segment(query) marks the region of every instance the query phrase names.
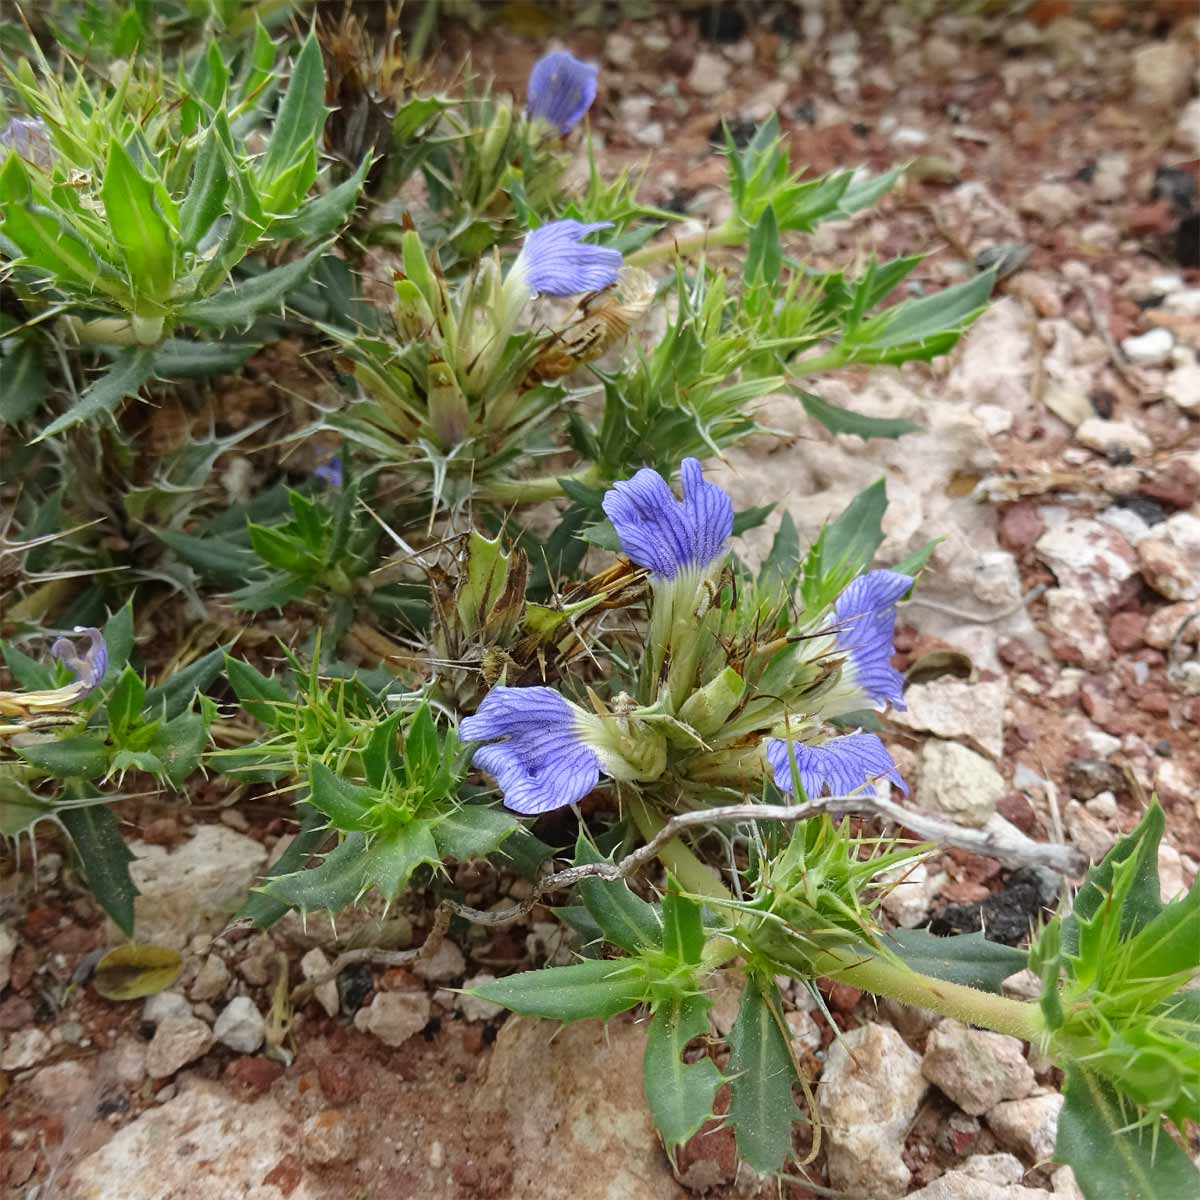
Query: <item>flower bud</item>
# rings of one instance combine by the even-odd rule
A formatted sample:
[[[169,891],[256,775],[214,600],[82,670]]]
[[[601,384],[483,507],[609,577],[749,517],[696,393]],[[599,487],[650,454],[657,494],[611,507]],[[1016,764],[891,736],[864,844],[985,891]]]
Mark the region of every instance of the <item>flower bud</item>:
[[[744,679],[731,667],[726,667],[719,675],[687,698],[678,714],[680,720],[689,725],[702,737],[718,732],[741,701],[746,687]]]

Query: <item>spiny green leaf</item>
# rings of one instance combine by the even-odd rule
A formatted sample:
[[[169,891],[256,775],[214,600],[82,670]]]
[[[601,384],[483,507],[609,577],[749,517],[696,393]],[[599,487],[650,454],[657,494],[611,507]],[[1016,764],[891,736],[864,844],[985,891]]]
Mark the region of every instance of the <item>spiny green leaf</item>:
[[[572,965],[519,973],[469,989],[469,993],[503,1006],[517,1013],[567,1022],[593,1018],[606,1020],[635,1006],[645,997],[645,984],[641,975],[631,969],[627,960],[591,960]]]
[[[708,1032],[707,1011],[710,1003],[704,995],[693,995],[661,1004],[655,1011],[648,1032],[643,1061],[643,1087],[653,1120],[669,1152],[687,1140],[711,1117],[716,1093],[724,1080],[711,1058],[705,1057],[691,1063],[684,1063],[681,1056],[689,1041]]]
[[[100,193],[111,231],[122,253],[135,299],[147,298],[162,303],[169,297],[174,277],[176,235],[159,209],[152,184],[141,175],[126,149],[115,138],[110,146],[108,160]]]
[[[125,398],[136,395],[142,385],[149,380],[153,372],[153,350],[146,348],[126,350],[116,357],[108,369],[88,386],[70,408],[53,421],[35,438],[35,442],[54,436],[95,417],[111,414]]]
[[[120,833],[116,819],[111,810],[104,804],[75,808],[65,808],[58,814],[79,855],[83,872],[92,893],[100,904],[127,936],[132,937],[134,928],[134,900],[138,893],[129,872],[129,863],[134,859]]]
[[[366,887],[363,862],[367,847],[365,833],[352,833],[322,859],[319,865],[268,879],[259,887],[267,896],[304,912],[324,909],[334,913],[354,903]]]
[[[365,882],[378,888],[388,902],[394,902],[406,886],[413,872],[421,865],[439,866],[441,861],[431,828],[431,822],[427,820],[414,820],[397,830],[372,836],[362,858],[362,871]]]
[[[308,140],[319,137],[325,121],[326,111],[324,105],[325,79],[322,52],[314,31],[306,39],[296,61],[276,119],[270,142],[259,171],[260,178],[265,182],[275,180],[294,164]]]
[[[169,722],[189,708],[197,691],[203,691],[220,675],[225,657],[224,649],[215,649],[172,675],[160,685],[148,689],[144,695],[143,709],[149,716]]]
[[[981,932],[940,938],[922,929],[892,931],[885,936],[885,944],[916,972],[993,993],[999,993],[1004,980],[1028,966],[1028,955],[1023,951],[987,940]]]
[[[105,709],[109,728],[115,741],[119,742],[140,718],[144,703],[146,689],[140,675],[127,665],[109,695]]]
[[[662,945],[662,928],[659,913],[655,907],[635,895],[623,880],[607,881],[592,877],[581,881],[578,888],[581,899],[602,929],[608,941],[635,955],[644,948]],[[605,862],[581,831],[576,848],[576,865]]]
[[[160,726],[153,748],[162,763],[166,779],[177,789],[181,789],[189,776],[197,769],[204,749],[208,741],[208,724],[199,712],[185,712]]]
[[[730,1083],[729,1124],[734,1128],[739,1155],[760,1174],[771,1174],[781,1169],[792,1155],[792,1126],[802,1115],[792,1095],[795,1072],[790,1052],[773,1014],[782,1011],[779,993],[773,982],[747,979],[736,1021],[729,1035],[730,1057],[726,1073]]]
[[[1200,1194],[1200,1173],[1163,1127],[1128,1128],[1138,1120],[1134,1108],[1122,1104],[1116,1092],[1103,1080],[1079,1066],[1072,1066],[1067,1070],[1064,1105],[1059,1117],[1055,1157],[1071,1166],[1086,1200],[1192,1200]]]
[[[433,836],[442,858],[454,858],[461,862],[485,857],[498,849],[504,840],[521,828],[519,821],[510,814],[497,807],[481,804],[464,804],[437,820],[433,828]]]
[[[109,765],[109,750],[103,737],[90,734],[80,734],[73,736],[16,747],[16,751],[23,760],[56,778],[65,779],[70,778],[97,779],[104,775]]]
[[[370,817],[378,794],[371,788],[363,787],[342,779],[320,760],[313,759],[310,764],[310,803],[326,815],[334,827],[345,832],[367,832],[371,827]]]
[[[303,801],[298,804],[298,813],[301,818],[300,828],[281,856],[268,871],[263,883],[268,884],[272,879],[302,870],[312,854],[317,851],[327,836],[327,823],[324,815]],[[258,929],[267,929],[285,915],[291,906],[289,902],[282,901],[261,890],[252,893],[235,916],[234,921],[251,921]]]
[[[667,892],[662,902],[663,925],[662,942],[664,950],[679,962],[686,964],[696,964],[700,962],[705,940],[702,909],[698,903],[679,893],[672,881],[672,886]]]
[[[217,328],[249,325],[260,313],[281,303],[289,292],[302,281],[326,246],[321,245],[298,260],[267,271],[253,278],[224,288],[208,298],[192,302],[180,310],[181,319],[198,325]]]
[[[352,212],[372,161],[369,155],[353,175],[323,194],[305,203],[294,216],[275,219],[270,226],[270,236],[276,240],[298,239],[304,241],[326,237],[340,229]]]
[[[1156,800],[1148,809],[1137,827],[1114,846],[1100,863],[1090,869],[1086,879],[1076,896],[1071,916],[1063,921],[1062,940],[1064,951],[1071,956],[1077,952],[1079,941],[1079,921],[1095,918],[1112,892],[1115,868],[1132,858],[1132,879],[1129,892],[1120,912],[1120,930],[1122,938],[1133,935],[1155,918],[1163,909],[1158,871],[1158,847],[1165,828],[1165,818],[1161,807]]]
[[[231,686],[246,713],[268,727],[274,727],[278,719],[277,710],[282,706],[292,703],[292,694],[277,678],[266,676],[244,661],[225,655],[225,670]]]
[[[875,438],[897,438],[907,433],[919,432],[921,427],[907,419],[899,418],[891,419],[870,417],[829,403],[813,393],[799,392],[799,397],[806,413],[831,432],[853,434],[866,439]]]

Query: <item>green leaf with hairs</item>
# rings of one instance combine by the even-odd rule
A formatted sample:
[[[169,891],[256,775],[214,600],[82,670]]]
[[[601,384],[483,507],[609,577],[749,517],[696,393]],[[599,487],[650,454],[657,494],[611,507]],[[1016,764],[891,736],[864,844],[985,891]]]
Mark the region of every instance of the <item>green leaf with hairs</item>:
[[[780,995],[774,982],[749,978],[744,989],[736,1020],[729,1036],[730,1054],[726,1074],[730,1081],[729,1123],[734,1129],[739,1155],[756,1171],[767,1176],[780,1170],[792,1156],[792,1126],[802,1115],[791,1092],[796,1077],[790,1051],[774,1015],[782,1012]]]
[[[811,393],[799,392],[798,396],[807,414],[831,432],[853,434],[865,439],[876,438],[887,438],[894,439],[911,432],[919,432],[922,427],[904,418],[891,419],[871,417],[834,405]]]
[[[645,998],[646,986],[644,978],[628,960],[606,960],[587,961],[567,966],[519,973],[469,989],[470,994],[503,1006],[519,1014],[569,1022],[584,1019],[608,1019],[635,1006]]]
[[[156,303],[165,302],[170,295],[175,273],[175,247],[178,237],[159,209],[153,185],[141,174],[124,146],[114,139],[111,144],[100,195],[112,234],[121,250],[136,302],[144,298]]]
[[[1055,1154],[1057,1160],[1071,1166],[1086,1200],[1193,1200],[1200,1195],[1200,1173],[1161,1124],[1135,1127],[1139,1113],[1130,1105],[1123,1104],[1118,1094],[1103,1079],[1077,1065],[1067,1069],[1064,1106],[1059,1116]]]
[[[125,350],[114,359],[109,368],[86,388],[71,407],[48,425],[33,441],[39,441],[55,436],[80,424],[98,417],[111,415],[126,397],[134,396],[153,374],[153,350],[146,348]]]
[[[690,1041],[708,1033],[707,1011],[711,1003],[704,994],[672,998],[656,1007],[648,1032],[643,1061],[643,1087],[651,1115],[669,1153],[686,1141],[712,1116],[714,1100],[723,1079],[714,1062],[707,1056],[686,1064],[681,1056]]]
[[[916,972],[977,989],[999,994],[1004,980],[1021,971],[1028,965],[1028,956],[1025,951],[987,940],[981,932],[941,938],[921,929],[898,929],[885,935],[884,944]]]
[[[128,869],[133,857],[121,836],[116,817],[106,805],[92,805],[78,808],[63,808],[58,814],[78,853],[84,876],[93,895],[108,914],[127,936],[132,937],[134,928],[134,900],[138,893]]]
[[[634,894],[622,879],[608,880],[591,877],[581,881],[578,886],[579,895],[610,943],[635,955],[646,947],[661,946],[663,933],[659,910]],[[576,848],[576,865],[606,862],[597,852],[581,830]]]

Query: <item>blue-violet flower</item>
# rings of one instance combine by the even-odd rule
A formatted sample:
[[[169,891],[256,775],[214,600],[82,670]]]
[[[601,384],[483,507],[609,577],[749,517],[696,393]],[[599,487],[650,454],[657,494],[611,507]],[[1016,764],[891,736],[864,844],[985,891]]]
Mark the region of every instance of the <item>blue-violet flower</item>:
[[[889,701],[895,708],[903,710],[903,677],[889,663],[894,650],[895,604],[912,586],[912,577],[895,572],[881,569],[869,572],[852,581],[833,603],[837,625],[836,648],[848,656],[847,678],[859,687],[875,705],[882,709]]]
[[[534,293],[564,296],[602,290],[616,282],[622,263],[622,256],[619,250],[583,242],[585,236],[598,230],[611,227],[611,222],[582,223],[571,218],[547,223],[530,232],[518,257],[510,270],[506,286],[520,285]]]
[[[527,112],[531,119],[541,119],[556,127],[564,136],[579,123],[590,108],[596,96],[598,68],[594,65],[580,61],[567,51],[553,51],[540,58],[531,71],[528,87]]]
[[[54,165],[55,152],[44,121],[40,118],[18,117],[11,119],[0,132],[0,147],[12,150],[21,158],[46,170]]]
[[[495,776],[507,807],[524,814],[542,813],[577,802],[597,785],[602,765],[600,755],[583,740],[590,715],[549,687],[512,687],[501,685],[491,689],[475,714],[461,721],[460,734],[464,741],[506,740],[477,749],[473,764]]]
[[[106,673],[108,665],[108,654],[105,640],[98,629],[90,627],[75,627],[74,633],[85,635],[91,644],[82,652],[71,639],[64,637],[58,639],[51,645],[51,656],[65,664],[75,675],[77,682],[84,686],[74,698],[79,699],[93,692],[100,684]]]
[[[704,482],[700,463],[695,458],[685,458],[681,465],[683,500],[678,502],[664,478],[653,469],[642,468],[629,480],[617,482],[606,494],[601,505],[617,531],[624,553],[636,564],[650,570],[658,579],[671,580],[688,568],[703,569],[720,556],[733,527],[733,508],[729,496],[717,485]]]
[[[785,793],[792,793],[793,782],[790,758],[794,758],[800,782],[809,797],[818,798],[826,792],[834,796],[851,795],[873,778],[884,777],[894,782],[907,794],[908,789],[880,738],[872,733],[857,732],[832,738],[819,744],[809,744],[776,738],[767,739],[766,756],[772,769],[776,785]]]
[[[343,485],[343,476],[342,461],[340,456],[336,456],[318,465],[313,471],[313,476],[329,487],[335,489],[341,489]]]

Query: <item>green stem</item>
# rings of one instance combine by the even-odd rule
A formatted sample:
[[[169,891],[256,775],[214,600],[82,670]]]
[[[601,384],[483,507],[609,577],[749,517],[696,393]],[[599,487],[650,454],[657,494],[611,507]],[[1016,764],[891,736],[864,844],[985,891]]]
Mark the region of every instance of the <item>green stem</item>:
[[[809,359],[802,359],[789,364],[792,376],[804,376],[826,371],[838,369],[843,366],[847,365],[845,356],[839,347],[835,347],[824,353]],[[794,383],[794,378],[788,381]]]
[[[658,858],[675,877],[684,889],[693,894],[728,899],[729,893],[717,872],[703,862],[677,837],[658,851]],[[648,841],[666,824],[661,816],[650,807],[642,797],[634,793],[626,793],[627,807],[643,838]]]
[[[869,992],[1028,1041],[1037,1042],[1045,1031],[1040,1007],[921,974],[905,966],[851,949],[827,949],[805,953],[804,973],[834,979]],[[721,899],[732,899],[719,874],[697,858],[678,838],[661,848],[658,858],[690,893]],[[667,821],[636,794],[628,802],[629,811],[643,838],[649,840],[663,828]]]
[[[922,1008],[1032,1042],[1038,1041],[1044,1030],[1039,1006],[924,975],[881,958],[847,950],[819,951],[808,956],[813,972],[875,994],[885,996],[916,1008]]]
[[[590,464],[583,468],[530,479],[519,480],[497,479],[480,486],[480,494],[486,499],[494,503],[535,503],[560,498],[565,494],[560,481],[564,479],[591,486],[602,482],[598,464]]]
[[[709,229],[685,238],[670,238],[642,248],[626,256],[625,263],[630,266],[646,267],[674,257],[685,258],[713,247],[725,247],[739,245],[745,240],[746,232],[740,221],[731,217],[725,224],[715,230]]]

